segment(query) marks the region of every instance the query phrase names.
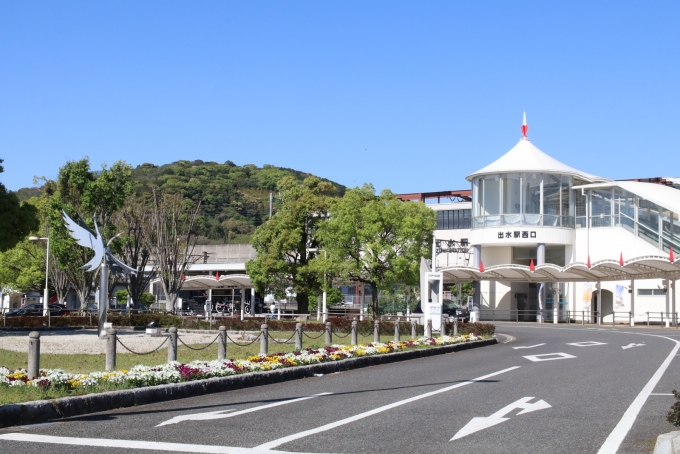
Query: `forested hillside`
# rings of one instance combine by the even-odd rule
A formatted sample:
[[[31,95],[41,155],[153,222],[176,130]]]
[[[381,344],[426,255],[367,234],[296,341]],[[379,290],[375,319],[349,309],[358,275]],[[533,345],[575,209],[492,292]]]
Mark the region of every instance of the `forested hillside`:
[[[198,224],[201,243],[247,243],[256,227],[266,221],[269,215],[269,193],[274,192],[274,213],[280,204],[277,198],[277,182],[287,175],[301,181],[310,174],[291,169],[277,167],[266,164],[261,168],[251,164],[239,166],[229,160],[224,163],[182,160],[169,164],[159,166],[147,163],[133,169],[132,175],[137,193],[149,192],[152,186],[179,192],[187,199],[196,202],[201,200],[201,206]],[[33,188],[25,188],[16,192],[21,200],[40,194],[40,190]],[[345,187],[336,183],[330,182],[337,188],[339,197],[344,194]]]

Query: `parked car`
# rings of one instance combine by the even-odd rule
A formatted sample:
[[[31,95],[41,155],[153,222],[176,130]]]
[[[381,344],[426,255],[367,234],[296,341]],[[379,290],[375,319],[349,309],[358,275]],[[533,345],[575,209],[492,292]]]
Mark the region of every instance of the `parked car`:
[[[43,316],[44,310],[43,306],[40,304],[29,304],[9,312],[5,314],[6,317],[23,316]],[[70,311],[65,308],[65,306],[56,304],[48,304],[50,316],[63,316],[70,315]]]
[[[465,322],[469,322],[470,318],[470,314],[469,310],[466,306],[462,306],[453,301],[449,299],[444,299],[442,306],[442,313],[452,317],[456,318]],[[420,300],[414,309],[412,313],[422,313],[422,311]]]

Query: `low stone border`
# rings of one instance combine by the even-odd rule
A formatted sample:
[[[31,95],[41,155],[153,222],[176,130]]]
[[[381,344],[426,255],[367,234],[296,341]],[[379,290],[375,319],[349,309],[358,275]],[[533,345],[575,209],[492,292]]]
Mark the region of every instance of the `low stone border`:
[[[285,368],[262,372],[257,372],[178,383],[60,398],[53,400],[45,400],[0,406],[0,428],[21,425],[31,424],[122,408],[192,397],[221,392],[277,383],[314,376],[314,374],[327,374],[354,369],[432,356],[497,344],[497,338],[456,344],[444,346],[353,358],[310,365]]]

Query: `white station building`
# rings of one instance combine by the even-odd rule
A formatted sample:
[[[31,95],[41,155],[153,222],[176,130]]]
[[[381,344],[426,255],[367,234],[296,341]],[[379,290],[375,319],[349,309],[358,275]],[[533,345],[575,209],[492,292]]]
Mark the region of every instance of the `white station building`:
[[[528,127],[525,119],[520,140],[511,150],[487,166],[469,175],[471,190],[457,201],[429,206],[439,212],[432,261],[421,265],[421,299],[426,317],[432,318],[436,330],[445,288],[457,283],[474,281],[474,290],[471,300],[472,316],[482,320],[503,320],[593,323],[674,323],[676,310],[675,282],[680,276],[680,234],[680,190],[673,186],[671,179],[653,179],[657,182],[617,181],[583,172],[556,160],[536,147],[527,136]]]

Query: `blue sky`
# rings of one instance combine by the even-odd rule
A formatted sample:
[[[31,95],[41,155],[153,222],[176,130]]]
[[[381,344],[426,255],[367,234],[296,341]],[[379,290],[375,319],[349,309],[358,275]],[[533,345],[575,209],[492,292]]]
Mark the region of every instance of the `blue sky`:
[[[352,187],[367,182],[399,193],[468,188],[465,176],[501,156],[519,140],[522,112],[526,109],[532,143],[561,161],[587,172],[613,178],[680,176],[677,153],[680,142],[680,2],[616,2],[304,1],[81,1],[40,2],[0,0],[0,157],[6,161],[0,179],[11,190],[30,185],[34,175],[54,178],[65,161],[89,156],[94,167],[121,159],[135,165],[147,162],[162,164],[181,159],[276,165],[310,172]]]

